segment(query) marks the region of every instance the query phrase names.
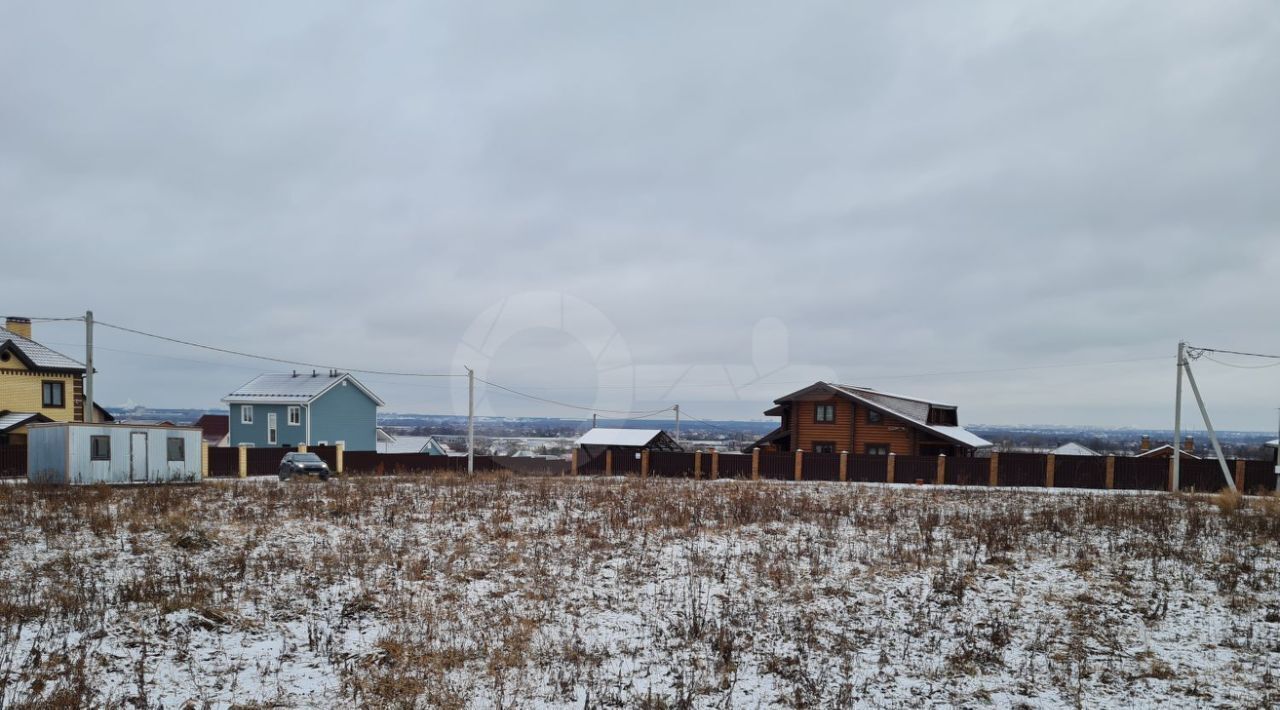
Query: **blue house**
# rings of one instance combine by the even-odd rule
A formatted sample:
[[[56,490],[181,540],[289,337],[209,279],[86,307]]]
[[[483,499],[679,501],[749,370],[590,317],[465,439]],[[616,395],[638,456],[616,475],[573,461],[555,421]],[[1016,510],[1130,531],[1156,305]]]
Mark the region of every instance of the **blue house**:
[[[258,447],[343,444],[348,451],[372,451],[376,449],[376,410],[385,403],[348,373],[332,371],[326,373],[262,374],[222,399],[230,407],[229,446],[246,444]]]

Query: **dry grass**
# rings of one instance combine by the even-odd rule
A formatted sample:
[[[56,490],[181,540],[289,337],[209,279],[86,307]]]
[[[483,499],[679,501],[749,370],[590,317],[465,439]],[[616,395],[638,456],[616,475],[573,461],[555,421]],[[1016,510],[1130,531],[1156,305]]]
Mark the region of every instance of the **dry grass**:
[[[351,479],[337,483],[253,481],[180,487],[47,489],[0,485],[0,706],[179,705],[184,702],[395,707],[518,707],[534,704],[582,707],[808,706],[1018,703],[1272,706],[1280,701],[1267,674],[1280,657],[1280,507],[1269,497],[1064,494],[855,485],[438,477],[417,479]]]

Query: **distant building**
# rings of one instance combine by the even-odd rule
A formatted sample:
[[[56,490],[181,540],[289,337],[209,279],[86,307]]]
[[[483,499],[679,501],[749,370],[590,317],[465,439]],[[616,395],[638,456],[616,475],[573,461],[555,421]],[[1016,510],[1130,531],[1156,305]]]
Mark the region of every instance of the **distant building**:
[[[86,370],[83,364],[34,341],[30,318],[9,316],[0,330],[0,445],[26,445],[27,425],[42,422],[85,422],[83,380]],[[94,405],[95,419],[99,422],[112,422],[112,416],[99,406]]]
[[[229,416],[224,414],[204,414],[193,425],[201,429],[203,441],[213,447],[224,447],[229,445]]]
[[[1100,456],[1099,453],[1089,448],[1074,442],[1069,442],[1058,447],[1048,452],[1057,456]]]
[[[1162,444],[1153,448],[1150,436],[1144,435],[1141,441],[1138,457],[1145,458],[1171,458],[1176,450],[1171,444]],[[1183,458],[1200,459],[1203,458],[1195,453],[1195,445],[1193,436],[1185,436],[1179,454]]]
[[[419,453],[445,456],[453,454],[449,448],[432,436],[393,435],[379,427],[376,433],[378,445],[378,450],[384,453]]]
[[[575,446],[583,451],[587,460],[596,459],[611,450],[618,454],[636,454],[643,450],[658,451],[680,451],[684,450],[665,432],[658,429],[636,429],[602,428],[597,427],[590,430],[575,442]]]
[[[229,443],[233,446],[244,444],[259,447],[342,444],[350,451],[376,451],[376,411],[385,402],[348,373],[332,371],[325,373],[262,374],[223,398],[229,406]]]
[[[819,382],[775,400],[775,407],[765,412],[766,416],[780,416],[780,426],[748,448],[789,452],[799,449],[815,453],[832,453],[922,455],[971,456],[980,451],[992,449],[993,444],[959,426],[956,406],[919,398],[888,394],[868,388]]]

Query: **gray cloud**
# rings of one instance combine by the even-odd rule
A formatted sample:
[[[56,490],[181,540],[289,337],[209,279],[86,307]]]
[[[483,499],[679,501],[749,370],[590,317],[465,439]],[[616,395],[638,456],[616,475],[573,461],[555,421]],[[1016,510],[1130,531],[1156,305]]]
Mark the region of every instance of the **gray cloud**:
[[[1280,353],[1273,308],[1280,293],[1280,134],[1280,15],[1271,3],[938,3],[886,8],[831,1],[778,4],[398,3],[375,8],[316,2],[179,7],[161,3],[69,10],[41,3],[0,7],[0,219],[6,312],[56,316],[92,308],[105,320],[254,352],[378,368],[438,371],[451,366],[462,333],[491,304],[530,291],[560,291],[596,306],[622,334],[637,366],[678,370],[751,366],[753,327],[770,316],[786,324],[791,360],[853,382],[956,401],[967,421],[1162,425],[1171,417],[1172,353],[1176,340]],[[106,402],[207,405],[264,366],[103,331],[99,391]],[[564,400],[594,402],[592,363],[565,333],[530,332],[493,356],[493,376]],[[1225,427],[1268,429],[1280,397],[1280,369],[1240,370],[1204,362],[1201,377]],[[446,383],[379,382],[391,409],[440,411],[454,407]],[[766,404],[754,388],[746,398],[681,402],[702,416],[757,416]],[[1164,355],[1171,361],[939,376],[930,373],[1129,360]],[[574,414],[494,395],[496,412]],[[43,340],[77,343],[75,327],[38,323]],[[653,390],[639,389],[635,407],[662,406]]]

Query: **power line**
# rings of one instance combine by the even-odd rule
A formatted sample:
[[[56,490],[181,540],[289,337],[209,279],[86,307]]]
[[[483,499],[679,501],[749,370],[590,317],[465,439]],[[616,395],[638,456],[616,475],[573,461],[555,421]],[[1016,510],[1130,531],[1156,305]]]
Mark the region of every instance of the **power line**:
[[[98,325],[121,331],[182,345],[236,356],[304,367],[388,376],[411,377],[466,377],[461,374],[402,372],[343,367],[306,362],[256,354],[208,345],[134,329],[102,321],[94,321]]]
[[[1201,353],[1205,359],[1220,365],[1233,368],[1251,370],[1271,368],[1280,366],[1280,362],[1258,365],[1242,365],[1223,361],[1206,354]]]
[[[578,410],[619,415],[632,418],[641,418],[640,415],[652,415],[661,413],[673,409],[668,407],[648,412],[641,412],[614,410],[583,406],[545,398],[523,392],[477,377],[477,381],[506,392],[532,400]]]
[[[1201,354],[1210,352],[1224,354],[1228,354],[1269,359],[1275,359],[1280,360],[1280,355],[1255,353],[1230,350],[1198,347],[1187,345],[1188,356],[1194,358],[1198,358]]]

